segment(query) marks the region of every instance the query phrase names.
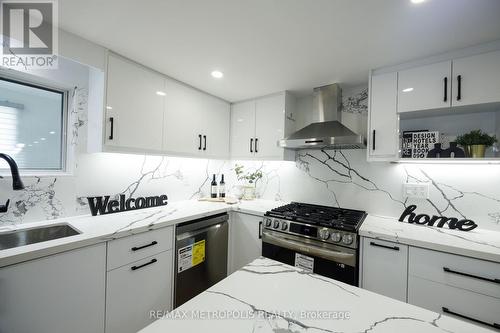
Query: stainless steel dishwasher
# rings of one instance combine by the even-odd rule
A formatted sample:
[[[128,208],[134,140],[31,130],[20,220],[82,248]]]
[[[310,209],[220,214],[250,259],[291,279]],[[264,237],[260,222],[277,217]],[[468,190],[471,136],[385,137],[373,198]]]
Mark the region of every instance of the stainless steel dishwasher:
[[[174,307],[178,307],[190,299],[207,289],[227,276],[228,238],[228,214],[224,213],[187,222],[178,225],[176,229],[175,257],[174,300]]]

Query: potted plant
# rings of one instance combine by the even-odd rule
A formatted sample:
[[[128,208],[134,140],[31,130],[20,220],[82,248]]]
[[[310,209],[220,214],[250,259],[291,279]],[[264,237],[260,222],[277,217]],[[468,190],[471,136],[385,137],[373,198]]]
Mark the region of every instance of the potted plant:
[[[478,158],[484,158],[485,154],[485,149],[492,146],[497,140],[496,136],[491,136],[485,133],[480,130],[474,130],[468,133],[458,136],[456,142],[463,147],[464,147],[467,157]]]
[[[234,170],[236,174],[238,181],[243,181],[246,183],[240,187],[242,187],[242,195],[243,199],[248,200],[253,200],[255,197],[255,191],[257,182],[263,177],[262,170],[256,170],[253,172],[245,172],[243,166],[236,164]]]

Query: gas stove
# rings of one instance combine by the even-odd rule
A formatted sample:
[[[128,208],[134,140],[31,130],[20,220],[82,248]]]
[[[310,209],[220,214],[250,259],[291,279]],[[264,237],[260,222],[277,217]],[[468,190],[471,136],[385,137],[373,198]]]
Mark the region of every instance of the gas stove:
[[[299,267],[307,271],[322,275],[357,286],[359,281],[358,275],[359,241],[358,231],[367,214],[363,211],[301,203],[294,202],[275,208],[265,213],[262,223],[263,227],[261,235],[262,241],[262,255],[268,258]]]
[[[265,213],[264,218],[264,228],[329,243],[335,244],[352,248],[357,248],[357,232],[367,213],[363,211],[294,202],[289,204],[275,208]]]

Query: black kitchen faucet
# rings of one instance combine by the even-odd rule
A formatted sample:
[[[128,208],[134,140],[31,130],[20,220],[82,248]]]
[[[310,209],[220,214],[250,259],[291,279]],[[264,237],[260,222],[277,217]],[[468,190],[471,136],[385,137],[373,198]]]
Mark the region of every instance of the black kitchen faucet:
[[[10,168],[13,182],[12,184],[13,188],[13,190],[20,190],[24,189],[24,185],[20,177],[18,167],[16,163],[12,157],[6,154],[0,153],[0,158],[6,160]],[[7,212],[10,201],[8,199],[5,205],[0,205],[0,213]]]

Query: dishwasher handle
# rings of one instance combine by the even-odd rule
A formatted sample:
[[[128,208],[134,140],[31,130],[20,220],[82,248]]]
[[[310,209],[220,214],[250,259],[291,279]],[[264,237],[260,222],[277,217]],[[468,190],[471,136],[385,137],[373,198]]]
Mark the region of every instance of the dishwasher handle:
[[[190,221],[179,224],[176,228],[176,237],[185,233],[199,233],[198,230],[201,232],[202,229],[206,230],[208,227],[226,222],[228,221],[228,213],[221,213],[223,214],[215,215]]]

